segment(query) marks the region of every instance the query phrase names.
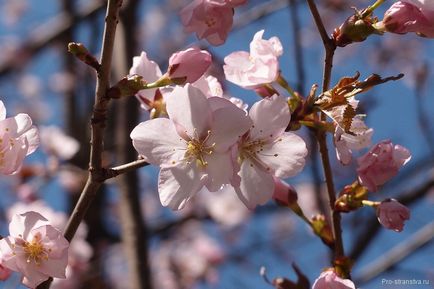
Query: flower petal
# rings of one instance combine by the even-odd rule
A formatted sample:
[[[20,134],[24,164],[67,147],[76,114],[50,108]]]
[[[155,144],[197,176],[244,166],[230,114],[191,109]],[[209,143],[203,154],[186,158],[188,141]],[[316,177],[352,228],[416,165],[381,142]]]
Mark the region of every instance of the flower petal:
[[[264,98],[264,99],[255,103],[251,108],[249,112],[249,115],[253,122],[254,127],[250,131],[250,139],[262,139],[267,138],[271,136],[276,137],[284,132],[289,123],[290,119],[290,113],[288,105],[286,101],[283,97],[274,94],[271,98]]]
[[[229,184],[233,175],[233,170],[232,159],[230,153],[221,153],[215,152],[210,155],[206,156],[205,159],[208,164],[206,168],[206,172],[208,173],[208,180],[206,185],[209,191],[213,192],[217,191],[225,184]]]
[[[207,180],[207,175],[197,169],[195,164],[183,164],[172,168],[162,168],[159,174],[158,189],[161,202],[163,206],[167,206],[174,210],[182,209],[186,204],[188,200],[192,197],[203,187]]]
[[[6,117],[6,109],[4,104],[1,100],[0,103],[0,121],[5,119]]]
[[[133,141],[133,145],[140,155],[143,155],[148,162],[162,166],[172,166],[183,158],[186,148],[186,144],[177,133],[173,122],[168,119],[162,118],[152,119],[141,123],[134,128],[130,135]]]
[[[21,237],[26,240],[31,230],[38,227],[48,224],[48,220],[39,213],[32,211],[30,211],[22,214],[17,214],[13,216],[10,225],[9,223],[9,228],[10,236],[15,237],[23,236]]]
[[[268,166],[269,166],[274,173],[274,175],[280,178],[285,178],[293,176],[300,172],[303,168],[305,164],[305,158],[308,152],[305,143],[302,138],[293,133],[288,133],[288,132],[281,135],[280,137],[270,144],[265,145],[262,152],[258,154],[259,159]]]
[[[233,104],[229,102],[231,104],[223,108],[218,109],[213,113],[214,119],[211,129],[211,133],[209,138],[207,142],[209,144],[215,144],[215,151],[224,152],[228,150],[230,146],[236,143],[239,138],[251,127],[252,123],[248,116],[246,115],[245,111],[239,108]]]
[[[26,156],[32,153],[36,150],[39,145],[40,141],[39,134],[38,130],[36,126],[32,126],[31,128],[24,133],[24,135],[26,138],[28,142],[28,148]]]
[[[178,134],[182,135],[185,131],[190,138],[201,139],[206,136],[212,120],[211,110],[206,97],[201,90],[187,83],[184,87],[178,86],[165,98],[166,102],[166,109],[171,120],[181,127],[184,131],[178,131]],[[179,130],[178,125],[177,128]]]
[[[240,173],[238,173],[241,178],[241,182],[239,187],[234,188],[238,196],[245,205],[250,209],[252,209],[259,205],[265,204],[269,200],[271,199],[274,191],[274,181],[272,175],[266,172],[249,160],[245,159],[241,165]]]

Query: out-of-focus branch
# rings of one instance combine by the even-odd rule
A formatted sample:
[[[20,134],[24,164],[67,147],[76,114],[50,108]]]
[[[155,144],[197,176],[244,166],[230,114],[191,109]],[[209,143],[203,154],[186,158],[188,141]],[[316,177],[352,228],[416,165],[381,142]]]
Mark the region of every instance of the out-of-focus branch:
[[[358,238],[356,238],[357,242],[352,249],[349,256],[352,260],[357,260],[363,253],[373,240],[379,231],[381,227],[375,215],[368,220],[364,221],[367,225],[365,230],[359,234]],[[425,196],[434,186],[434,178],[431,178],[419,187],[414,190],[402,194],[396,198],[399,202],[407,206],[411,205],[411,204]]]
[[[13,54],[4,61],[0,63],[0,76],[7,74],[21,67],[25,62],[25,60],[29,59],[48,45],[60,39],[69,33],[74,25],[81,21],[88,19],[96,15],[105,5],[104,1],[89,1],[90,3],[84,8],[78,11],[72,15],[66,12],[61,12],[45,23],[33,29],[31,34],[28,35],[27,40],[18,47],[13,53]]]
[[[393,248],[387,252],[383,254],[378,258],[372,262],[368,264],[361,270],[356,278],[356,282],[361,284],[369,281],[386,271],[422,247],[426,244],[433,240],[434,236],[434,222],[431,222],[415,233],[408,239]]]

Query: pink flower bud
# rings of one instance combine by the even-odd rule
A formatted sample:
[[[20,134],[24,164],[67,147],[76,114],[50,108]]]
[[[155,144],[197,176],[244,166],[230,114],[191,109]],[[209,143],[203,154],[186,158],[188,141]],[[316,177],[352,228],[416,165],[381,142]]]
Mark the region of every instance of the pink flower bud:
[[[210,53],[204,50],[201,50],[197,48],[188,48],[188,49],[174,53],[169,60],[169,67],[168,71],[169,77],[173,79],[186,77],[186,83],[192,83],[199,79],[205,72],[208,69],[212,62],[212,58]]]
[[[273,194],[272,198],[278,203],[285,206],[289,206],[297,202],[298,197],[297,196],[296,190],[290,185],[283,181],[278,178],[274,177],[274,183],[275,185]]]
[[[386,31],[394,33],[403,34],[410,32],[415,32],[426,37],[434,38],[434,7],[429,1],[409,0],[395,2],[387,11],[386,11],[382,22]]]
[[[356,289],[355,285],[352,281],[348,279],[344,279],[339,277],[334,270],[329,270],[322,272],[318,278],[315,281],[312,287],[312,289],[327,289],[331,288],[342,289]]]
[[[384,184],[398,173],[400,167],[406,164],[410,160],[411,156],[410,152],[406,148],[399,145],[393,145],[390,140],[385,140],[375,145],[369,152],[368,152],[357,160],[358,164],[358,168],[357,170],[360,183],[371,191],[376,192],[379,186]]]
[[[388,229],[393,230],[400,233],[403,229],[405,221],[410,219],[410,210],[405,206],[393,199],[389,199],[382,202],[377,208],[377,214],[378,220],[382,226]]]

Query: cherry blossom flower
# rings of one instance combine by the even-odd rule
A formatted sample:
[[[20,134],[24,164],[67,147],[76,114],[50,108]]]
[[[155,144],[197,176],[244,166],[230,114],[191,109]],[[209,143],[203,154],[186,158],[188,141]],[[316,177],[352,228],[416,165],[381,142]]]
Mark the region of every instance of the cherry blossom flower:
[[[273,194],[275,186],[273,176],[281,178],[287,178],[295,175],[303,169],[307,153],[306,144],[301,138],[293,133],[284,132],[290,120],[290,113],[287,102],[281,96],[275,95],[273,97],[264,99],[255,103],[249,111],[249,115],[253,123],[251,129],[243,136],[238,145],[238,160],[240,164],[240,169],[238,174],[241,179],[239,185],[233,182],[234,189],[239,197],[250,210],[259,204],[263,204],[271,198]]]
[[[233,24],[233,9],[230,5],[226,5],[220,1],[199,0],[195,0],[182,9],[180,13],[181,21],[188,33],[195,32],[197,37],[201,39],[205,38],[209,43],[216,46],[221,45],[224,43]]]
[[[339,277],[334,270],[329,270],[322,272],[318,278],[315,281],[312,287],[312,289],[331,289],[329,288],[338,289],[356,289],[355,285],[352,281],[348,279],[344,279]]]
[[[273,37],[267,40],[263,39],[264,29],[256,33],[250,45],[250,53],[245,51],[240,51],[232,53],[224,58],[224,72],[227,80],[247,89],[254,89],[264,84],[270,83],[276,80],[279,74],[279,66],[278,57],[282,55],[283,49],[279,39],[277,37]]]
[[[6,110],[2,101],[0,101],[0,172],[8,175],[16,173],[21,167],[25,156],[30,154],[35,151],[39,143],[38,131],[36,127],[32,125],[32,119],[26,114],[21,113],[12,118],[6,118]]]
[[[43,148],[48,154],[53,155],[63,160],[68,160],[74,156],[78,151],[80,146],[77,140],[65,134],[59,127],[53,126],[41,126],[40,129],[40,136],[41,144]]]
[[[199,79],[206,71],[212,63],[212,58],[210,53],[205,50],[200,50],[199,48],[193,47],[185,50],[174,53],[169,59],[169,63],[168,74],[171,79],[184,78],[186,83],[192,83]]]
[[[168,206],[173,209],[181,209],[190,198],[195,195],[205,184],[210,191],[217,191],[224,184],[229,184],[233,174],[233,164],[229,149],[248,129],[251,123],[245,113],[230,102],[222,98],[213,98],[209,99],[198,89],[188,84],[183,87],[176,87],[166,99],[166,108],[170,119],[154,119],[140,123],[132,132],[131,137],[135,148],[149,163],[161,166],[159,177],[159,186],[160,200],[164,206]],[[164,131],[164,139],[160,136]]]
[[[406,164],[410,160],[411,156],[410,152],[405,148],[399,145],[393,145],[390,140],[384,140],[374,146],[364,155],[357,159],[359,169],[357,169],[359,181],[360,183],[371,191],[374,192],[378,191],[378,187],[384,184],[398,173],[400,167]]]
[[[143,77],[144,80],[149,83],[154,82],[161,78],[162,73],[157,63],[153,61],[148,59],[146,52],[141,52],[140,56],[133,57],[133,64],[128,74],[132,75],[136,74]],[[148,89],[140,90],[136,95],[136,96],[142,104],[145,109],[151,109],[154,101],[159,92],[159,88],[154,88],[152,89]]]
[[[58,278],[65,278],[65,271],[68,261],[68,250],[69,244],[59,231],[49,224],[47,220],[43,216],[35,212],[31,211],[23,214],[14,216],[9,226],[10,236],[0,240],[0,246],[1,264],[9,269],[23,274],[23,284],[30,288],[34,288],[51,276]]]
[[[405,206],[400,203],[394,199],[389,199],[380,203],[380,204],[377,208],[377,214],[378,220],[382,226],[388,229],[393,230],[400,233],[403,229],[405,221],[410,219],[410,210]]]
[[[410,32],[415,32],[420,35],[425,37],[434,38],[434,5],[432,1],[420,0],[402,0],[394,3],[385,13],[383,21],[381,22],[387,32],[403,34]]]

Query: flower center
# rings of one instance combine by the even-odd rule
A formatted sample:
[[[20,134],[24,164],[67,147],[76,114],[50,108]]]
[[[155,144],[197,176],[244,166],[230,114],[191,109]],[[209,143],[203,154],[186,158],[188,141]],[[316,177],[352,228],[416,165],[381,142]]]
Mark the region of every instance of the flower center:
[[[206,21],[205,19],[205,24],[210,28],[214,26],[215,24],[216,26],[217,20],[213,17],[207,17]]]
[[[46,249],[43,245],[41,241],[41,237],[39,233],[37,236],[36,234],[31,242],[25,241],[21,239],[15,243],[14,247],[18,246],[22,247],[22,251],[25,255],[27,259],[26,262],[29,263],[33,262],[38,266],[40,265],[42,261],[46,261],[49,259],[48,256],[49,252],[51,252],[51,249]],[[16,254],[16,252],[14,249],[14,254]]]
[[[187,163],[191,163],[191,161],[195,161],[197,165],[197,166],[206,167],[208,163],[205,159],[206,154],[207,155],[211,155],[214,151],[215,143],[211,145],[207,145],[206,143],[209,138],[211,134],[211,130],[208,130],[207,135],[203,140],[196,139],[192,139],[187,143],[187,147],[185,155],[185,160],[187,160]]]
[[[267,171],[267,172],[271,170],[269,166],[260,159],[259,155],[267,156],[271,156],[263,153],[265,145],[270,144],[270,140],[260,139],[250,140],[246,139],[248,140],[241,142],[239,149],[240,149],[239,156],[239,163],[247,159],[251,161],[250,165],[252,168],[254,164],[261,167]],[[276,157],[280,156],[276,153],[272,155],[272,156]],[[280,138],[273,141],[282,141],[282,139]],[[270,135],[270,139],[274,136]]]

